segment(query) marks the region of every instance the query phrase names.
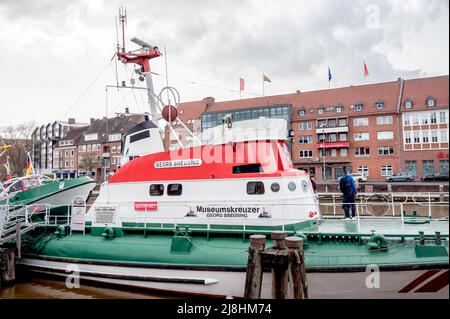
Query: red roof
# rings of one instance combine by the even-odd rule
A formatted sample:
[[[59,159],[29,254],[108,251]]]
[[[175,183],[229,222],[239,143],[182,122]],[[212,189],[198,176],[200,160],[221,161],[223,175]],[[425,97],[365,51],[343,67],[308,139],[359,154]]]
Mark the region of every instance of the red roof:
[[[413,110],[418,108],[422,109],[427,107],[426,101],[429,96],[433,97],[436,101],[436,107],[449,107],[449,75],[441,76],[406,80],[404,84],[403,97],[403,104],[406,99],[412,100],[413,104]],[[404,110],[404,105],[402,107]]]

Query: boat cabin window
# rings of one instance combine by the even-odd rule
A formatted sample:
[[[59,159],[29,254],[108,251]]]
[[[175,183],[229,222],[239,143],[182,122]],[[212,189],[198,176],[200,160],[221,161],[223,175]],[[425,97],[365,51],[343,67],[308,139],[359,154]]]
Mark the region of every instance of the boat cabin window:
[[[233,174],[252,173],[262,173],[263,171],[261,164],[257,163],[255,164],[247,164],[245,165],[233,166]]]
[[[262,182],[248,182],[247,185],[247,194],[252,195],[261,195],[265,193],[264,183]]]
[[[167,190],[167,195],[172,196],[180,196],[182,193],[182,185],[180,184],[169,184]]]
[[[151,184],[150,187],[150,195],[153,196],[162,196],[164,192],[164,185],[162,184]]]
[[[147,129],[147,131],[143,131],[131,136],[130,137],[130,143],[133,143],[140,140],[150,137],[150,133]]]

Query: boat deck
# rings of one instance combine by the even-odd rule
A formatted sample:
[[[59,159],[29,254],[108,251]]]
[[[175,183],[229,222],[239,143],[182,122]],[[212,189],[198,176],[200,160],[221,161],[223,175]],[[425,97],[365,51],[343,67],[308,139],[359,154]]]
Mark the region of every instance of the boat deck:
[[[419,235],[419,231],[423,231],[426,236],[434,236],[436,232],[440,232],[442,237],[448,237],[449,231],[449,224],[448,220],[430,220],[422,218],[418,218],[414,219],[406,217],[403,224],[401,218],[367,218],[356,220],[347,220],[332,218],[324,218],[319,225],[314,226],[304,230],[303,232],[307,234],[325,234],[360,235],[368,236],[372,234],[372,231],[388,236],[395,237],[415,237]]]

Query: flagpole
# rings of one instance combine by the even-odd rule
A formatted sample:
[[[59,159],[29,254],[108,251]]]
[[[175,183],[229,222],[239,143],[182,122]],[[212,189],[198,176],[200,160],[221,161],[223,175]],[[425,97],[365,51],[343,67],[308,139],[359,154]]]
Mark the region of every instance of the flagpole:
[[[264,80],[263,78],[262,85],[262,96],[264,97],[265,94],[264,89]]]

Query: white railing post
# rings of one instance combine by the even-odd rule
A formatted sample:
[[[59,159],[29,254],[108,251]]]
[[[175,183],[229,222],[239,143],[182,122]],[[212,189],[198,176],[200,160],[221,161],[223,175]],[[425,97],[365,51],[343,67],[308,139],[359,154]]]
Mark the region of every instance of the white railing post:
[[[336,194],[332,193],[333,205],[333,214],[335,217],[336,213],[336,206],[335,195]]]
[[[431,210],[431,195],[429,191],[428,196],[428,216],[430,219],[432,215]]]
[[[395,216],[395,206],[394,197],[393,193],[391,193],[391,197],[392,209],[392,216],[396,217]]]
[[[403,202],[401,202],[400,205],[400,209],[401,209],[400,213],[401,217],[401,229],[403,235],[404,232],[404,219],[403,206]]]

